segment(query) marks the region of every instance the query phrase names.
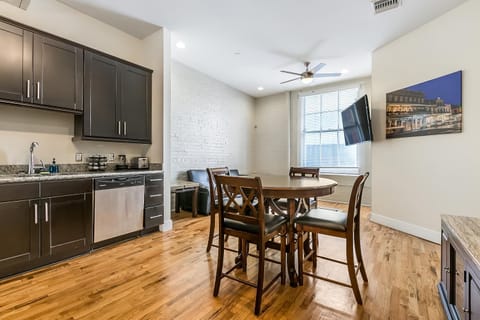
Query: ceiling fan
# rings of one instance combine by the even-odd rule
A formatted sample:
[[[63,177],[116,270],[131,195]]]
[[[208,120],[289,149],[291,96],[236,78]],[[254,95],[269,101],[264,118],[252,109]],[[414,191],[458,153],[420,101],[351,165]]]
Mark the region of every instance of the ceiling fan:
[[[325,63],[321,63],[317,65],[309,70],[309,68],[310,62],[304,62],[305,67],[305,71],[302,73],[297,73],[289,71],[281,70],[281,72],[289,74],[291,74],[299,76],[300,77],[294,78],[280,83],[282,84],[297,80],[301,80],[303,83],[308,84],[312,82],[314,77],[315,78],[332,77],[336,77],[342,75],[342,73],[316,73],[326,65]]]

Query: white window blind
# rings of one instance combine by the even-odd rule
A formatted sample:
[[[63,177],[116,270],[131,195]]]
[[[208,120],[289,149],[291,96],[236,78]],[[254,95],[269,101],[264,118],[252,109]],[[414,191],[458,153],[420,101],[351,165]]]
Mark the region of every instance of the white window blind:
[[[346,108],[358,99],[359,87],[351,88],[303,96],[300,97],[300,109],[302,122],[301,129],[301,162],[303,166],[321,167],[321,172],[328,173],[342,173],[346,174],[350,173],[354,174],[359,172],[357,149],[357,145],[345,146],[341,113]]]

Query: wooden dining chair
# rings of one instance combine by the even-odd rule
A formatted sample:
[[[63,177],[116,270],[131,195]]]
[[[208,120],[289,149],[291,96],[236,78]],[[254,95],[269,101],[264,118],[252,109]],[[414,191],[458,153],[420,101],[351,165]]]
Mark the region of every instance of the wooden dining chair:
[[[216,175],[229,175],[229,171],[228,167],[219,167],[215,168],[206,168],[208,174],[210,193],[210,226],[207,247],[205,252],[209,252],[212,246],[217,247],[219,246],[213,243],[213,239],[219,235],[215,235],[215,231],[216,219],[219,211],[219,207],[218,203],[219,203],[217,196],[217,188],[215,178]]]
[[[287,218],[279,215],[265,214],[264,197],[260,178],[240,177],[221,175],[215,175],[218,199],[227,199],[219,202],[220,231],[219,236],[221,240],[226,235],[238,237],[241,243],[241,258],[231,267],[224,272],[223,264],[224,260],[225,245],[223,241],[219,241],[219,250],[217,262],[217,268],[213,295],[218,297],[221,280],[225,277],[256,288],[255,314],[259,315],[261,311],[261,305],[264,292],[270,288],[279,277],[281,280],[281,284],[285,284]],[[280,235],[280,270],[268,284],[264,286],[265,254],[267,241]],[[230,273],[241,265],[245,269],[248,252],[247,247],[248,243],[256,244],[258,249],[258,271],[256,283],[235,276]]]
[[[290,167],[289,174],[291,176],[303,176],[303,177],[307,176],[312,177],[317,177],[317,179],[320,175],[320,168],[316,167]]]
[[[316,167],[290,167],[289,174],[290,177],[313,177],[320,178],[320,168]],[[299,211],[304,212],[309,211],[313,205],[316,209],[317,205],[317,199],[313,198],[307,198],[303,199],[299,199],[299,203],[296,204],[300,207]],[[287,199],[280,198],[282,199],[274,199],[276,207],[284,211],[288,210],[287,209]]]
[[[294,176],[309,177],[319,178],[320,176],[320,168],[316,167],[290,167],[289,174],[289,176],[294,177]],[[307,198],[303,199],[303,205],[305,206],[305,210],[308,211],[310,210],[312,206],[315,208],[317,207],[317,199],[315,198]]]
[[[298,246],[299,284],[303,286],[303,275],[311,276],[315,278],[332,282],[341,285],[352,288],[355,297],[358,304],[362,305],[362,299],[357,280],[357,274],[360,270],[364,283],[368,282],[361,250],[360,235],[360,219],[361,201],[365,182],[370,174],[368,172],[357,177],[354,183],[351,193],[347,212],[324,209],[313,209],[295,219],[295,228],[298,239],[298,243],[303,243],[303,232],[311,232],[313,236],[313,250],[304,257],[303,246]],[[319,276],[314,273],[305,272],[303,268],[304,261],[310,258],[311,255],[313,262],[313,271],[315,271],[317,264],[317,258],[320,258],[347,265],[350,280],[350,284]],[[346,239],[346,262],[318,255],[318,234],[323,234]],[[354,255],[354,249],[358,265],[355,267]]]

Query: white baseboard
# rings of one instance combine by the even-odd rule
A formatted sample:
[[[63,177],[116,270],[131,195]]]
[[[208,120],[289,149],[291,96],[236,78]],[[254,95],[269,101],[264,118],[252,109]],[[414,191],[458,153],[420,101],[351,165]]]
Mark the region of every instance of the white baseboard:
[[[440,243],[441,236],[441,232],[429,229],[416,225],[389,217],[377,214],[372,212],[370,215],[370,221],[386,226],[391,228],[414,236],[436,243]]]
[[[162,233],[163,232],[169,231],[173,229],[173,223],[171,219],[165,219],[163,224],[161,225],[160,225],[159,229]]]

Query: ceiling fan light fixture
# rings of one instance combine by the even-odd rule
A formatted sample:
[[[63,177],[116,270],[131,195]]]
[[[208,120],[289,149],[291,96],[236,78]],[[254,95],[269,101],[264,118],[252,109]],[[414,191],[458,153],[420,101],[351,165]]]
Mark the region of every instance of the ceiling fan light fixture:
[[[319,70],[327,65],[324,63],[320,63],[314,67],[309,69],[310,62],[304,62],[305,67],[305,71],[301,73],[283,70],[279,72],[290,74],[297,76],[298,77],[281,82],[281,84],[288,83],[294,81],[300,80],[304,84],[311,84],[314,78],[337,77],[342,75],[342,73],[319,73]]]
[[[313,79],[312,77],[304,77],[301,79],[302,83],[307,84],[308,84],[312,83]]]

